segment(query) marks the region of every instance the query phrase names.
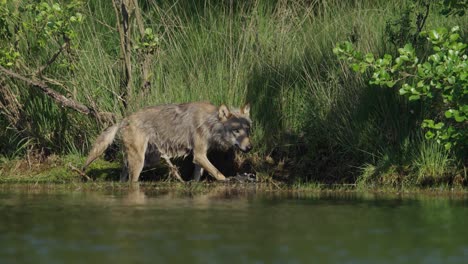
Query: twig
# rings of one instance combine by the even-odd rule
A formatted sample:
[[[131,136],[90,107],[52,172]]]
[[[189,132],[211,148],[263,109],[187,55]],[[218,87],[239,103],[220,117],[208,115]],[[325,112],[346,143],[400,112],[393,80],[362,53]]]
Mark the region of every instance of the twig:
[[[71,170],[76,172],[82,177],[89,181],[92,181],[92,179],[81,170],[77,168],[70,163],[68,165]]]
[[[37,76],[41,75],[44,70],[53,63],[54,63],[57,58],[62,52],[69,44],[68,42],[65,42],[59,49],[56,53],[54,53],[52,57],[47,61],[47,63],[42,66],[36,71],[35,75]]]
[[[430,8],[430,3],[428,3],[424,6],[426,7],[426,11],[423,17],[422,16],[422,20],[418,25],[418,29],[417,33],[420,33],[422,30],[426,22],[427,18],[429,14]]]

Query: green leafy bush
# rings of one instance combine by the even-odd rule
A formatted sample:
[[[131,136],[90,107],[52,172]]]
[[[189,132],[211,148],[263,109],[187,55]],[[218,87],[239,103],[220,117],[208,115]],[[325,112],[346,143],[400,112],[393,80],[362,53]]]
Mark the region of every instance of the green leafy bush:
[[[390,87],[399,87],[399,94],[406,97],[411,101],[423,100],[427,107],[426,119],[420,124],[426,131],[425,135],[427,139],[434,139],[439,143],[444,144],[445,148],[463,151],[467,144],[468,134],[468,57],[466,52],[467,44],[460,40],[459,27],[454,27],[449,31],[443,28],[421,32],[421,36],[425,37],[432,46],[432,54],[426,57],[418,57],[415,50],[411,44],[407,44],[402,48],[398,48],[398,56],[394,58],[388,54],[376,59],[372,53],[364,54],[355,50],[351,43],[345,42],[338,44],[334,49],[334,53],[344,60],[348,62],[353,70],[362,73],[371,72],[370,84],[382,85]]]
[[[27,1],[21,4],[13,2],[4,1],[0,1],[0,65],[7,67],[12,67],[20,57],[26,56],[19,50],[26,49],[36,52],[40,50],[44,50],[47,46],[52,46],[63,43],[67,45],[74,45],[76,41],[76,32],[73,26],[82,23],[84,16],[77,10],[84,2],[77,0],[73,0],[66,4],[56,3],[50,3],[46,1],[34,2]]]

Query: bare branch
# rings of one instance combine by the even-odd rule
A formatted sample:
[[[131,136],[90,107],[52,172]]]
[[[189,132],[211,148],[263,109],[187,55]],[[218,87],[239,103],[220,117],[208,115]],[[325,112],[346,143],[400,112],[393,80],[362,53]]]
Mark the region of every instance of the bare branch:
[[[79,175],[89,181],[92,181],[91,177],[90,177],[84,173],[85,172],[81,170],[74,166],[70,163],[68,163],[69,168],[73,171],[77,172]]]
[[[15,79],[20,80],[26,83],[32,87],[38,88],[40,90],[45,94],[51,98],[57,103],[64,107],[72,109],[83,114],[90,115],[94,117],[99,120],[103,119],[107,120],[110,118],[109,113],[101,113],[97,111],[93,108],[91,108],[75,100],[68,98],[63,95],[52,89],[45,83],[39,80],[30,79],[19,74],[11,71],[1,66],[0,67],[0,72],[2,72],[8,76]]]
[[[135,11],[135,16],[137,25],[140,32],[140,35],[143,36],[145,35],[145,30],[143,18],[140,11],[139,5],[137,0],[133,0],[134,7]]]
[[[130,14],[131,12],[129,8],[129,0],[112,0],[117,20],[118,20],[117,26],[119,33],[120,39],[121,55],[122,53],[124,63],[123,64],[124,77],[122,80],[121,87],[123,88],[122,95],[124,99],[123,103],[125,108],[127,107],[127,102],[131,97],[132,87],[131,89],[132,79],[131,49],[130,31],[128,26],[130,26],[129,21]]]
[[[143,91],[147,91],[151,88],[151,83],[149,79],[150,75],[151,55],[152,54],[146,53],[145,54],[143,60],[141,63],[142,68],[143,82],[143,86],[142,84]],[[142,39],[145,35],[145,30],[144,21],[138,4],[138,0],[133,0],[134,5],[136,22],[140,33]]]

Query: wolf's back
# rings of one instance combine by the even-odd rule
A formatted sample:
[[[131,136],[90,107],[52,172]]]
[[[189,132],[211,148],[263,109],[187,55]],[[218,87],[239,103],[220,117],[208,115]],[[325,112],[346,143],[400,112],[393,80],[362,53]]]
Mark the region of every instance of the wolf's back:
[[[96,159],[104,152],[113,141],[115,137],[116,134],[120,128],[120,123],[118,123],[103,131],[96,140],[91,151],[90,152],[83,168],[84,171],[95,159]]]

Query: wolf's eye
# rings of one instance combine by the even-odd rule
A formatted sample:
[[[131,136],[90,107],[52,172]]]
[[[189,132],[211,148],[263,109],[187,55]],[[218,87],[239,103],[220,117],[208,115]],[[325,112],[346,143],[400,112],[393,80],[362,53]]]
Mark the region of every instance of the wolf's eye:
[[[240,133],[239,129],[234,129],[233,132],[235,134],[239,134]]]

